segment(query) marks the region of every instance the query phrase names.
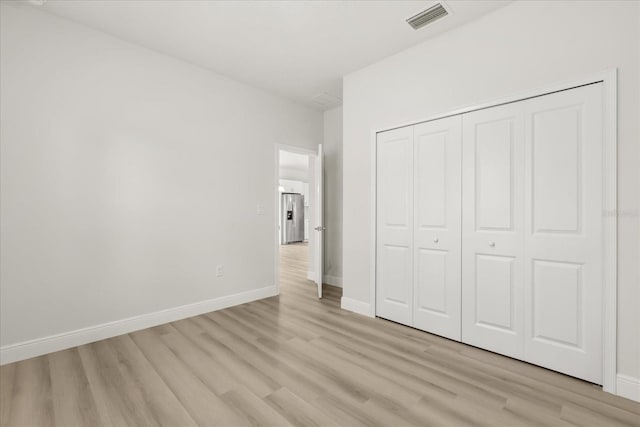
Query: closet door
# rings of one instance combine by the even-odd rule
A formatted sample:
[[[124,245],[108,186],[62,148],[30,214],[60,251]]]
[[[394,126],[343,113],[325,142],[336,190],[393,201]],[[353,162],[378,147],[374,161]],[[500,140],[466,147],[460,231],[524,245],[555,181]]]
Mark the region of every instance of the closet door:
[[[376,314],[381,317],[408,325],[412,325],[412,278],[413,264],[412,260],[413,222],[413,127],[405,127],[377,134],[377,231],[376,262]]]
[[[595,84],[532,99],[526,102],[525,263],[525,352],[527,361],[597,383],[601,383],[602,348],[601,344],[602,242],[602,84]]]
[[[460,341],[461,245],[461,159],[462,119],[460,115],[417,125],[414,130],[414,259],[413,326],[417,328]]]
[[[524,138],[524,103],[520,102],[473,112],[463,116],[463,167],[462,288],[462,340],[467,343],[521,359],[524,353],[523,270],[523,232],[524,214],[523,210],[524,166],[523,158]]]

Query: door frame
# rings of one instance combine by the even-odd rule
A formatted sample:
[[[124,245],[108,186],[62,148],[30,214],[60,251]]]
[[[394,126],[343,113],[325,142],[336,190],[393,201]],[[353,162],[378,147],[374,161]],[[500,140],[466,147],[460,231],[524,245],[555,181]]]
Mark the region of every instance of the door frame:
[[[279,260],[280,262],[279,253],[280,248],[279,235],[279,201],[279,168],[280,164],[279,159],[279,154],[280,150],[300,154],[306,155],[310,158],[317,157],[318,153],[310,149],[284,144],[275,143],[274,148],[274,166],[274,200],[276,200],[274,208],[274,217],[276,221],[274,228],[274,240],[275,244],[274,259],[274,283],[276,290],[276,295],[280,295],[279,272]],[[311,229],[309,234],[311,237]],[[307,271],[307,276],[309,272]]]
[[[377,133],[431,121],[537,97],[596,83],[603,84],[603,195],[603,243],[602,345],[602,368],[603,390],[616,395],[617,367],[617,68],[612,68],[586,76],[536,88],[493,100],[461,107],[445,113],[429,116],[372,129],[371,134],[371,177],[370,234],[371,238],[370,255],[370,289],[369,310],[367,314],[371,317],[376,317],[376,270],[377,220],[376,216],[377,178],[376,162],[377,158]]]

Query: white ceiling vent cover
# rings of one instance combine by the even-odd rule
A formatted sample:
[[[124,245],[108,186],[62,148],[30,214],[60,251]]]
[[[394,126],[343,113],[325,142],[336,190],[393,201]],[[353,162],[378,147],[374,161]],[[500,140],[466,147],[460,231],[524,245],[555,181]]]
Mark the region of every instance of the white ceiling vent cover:
[[[421,12],[406,20],[406,21],[415,31],[445,16],[449,14],[443,5],[438,3],[433,6]]]

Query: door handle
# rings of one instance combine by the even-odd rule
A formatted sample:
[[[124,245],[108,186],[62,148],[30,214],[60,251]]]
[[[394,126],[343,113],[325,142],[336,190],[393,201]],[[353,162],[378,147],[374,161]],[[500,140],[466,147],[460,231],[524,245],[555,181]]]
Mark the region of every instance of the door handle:
[[[324,226],[318,226],[313,229],[317,231],[322,231],[326,230],[326,227]]]
[[[434,238],[433,241],[434,243],[438,243],[439,242],[439,238]]]
[[[490,247],[495,247],[495,243],[494,241],[490,241],[489,244]]]

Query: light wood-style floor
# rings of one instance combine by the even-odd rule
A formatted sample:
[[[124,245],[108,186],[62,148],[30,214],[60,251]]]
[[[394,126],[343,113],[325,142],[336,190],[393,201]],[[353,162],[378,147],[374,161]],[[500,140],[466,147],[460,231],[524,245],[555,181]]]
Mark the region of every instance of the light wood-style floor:
[[[281,294],[282,295],[0,367],[0,422],[1,426],[150,425],[272,425],[361,426],[502,425],[587,425],[591,426],[640,425],[640,404],[601,392],[599,387],[547,370],[382,320],[363,317],[339,309],[340,289],[326,286],[324,299],[317,300],[315,287],[306,278],[306,245],[291,245],[282,247]]]

